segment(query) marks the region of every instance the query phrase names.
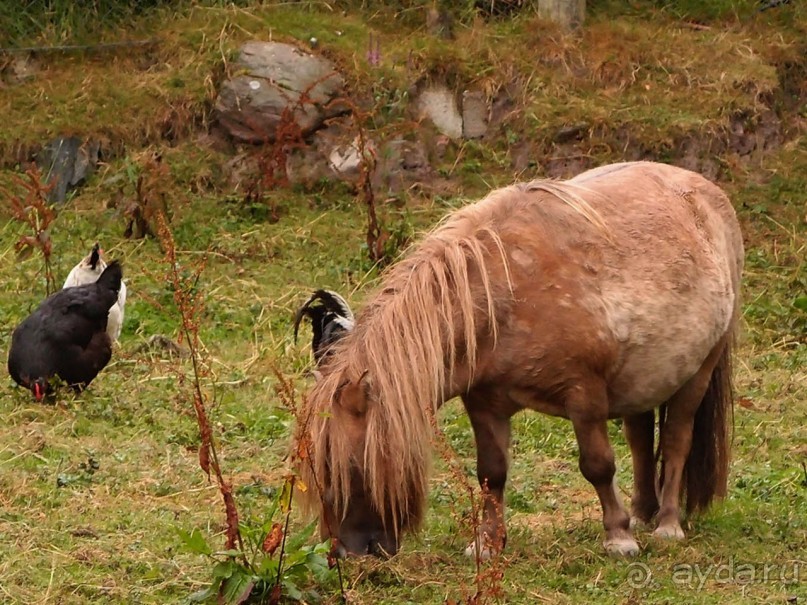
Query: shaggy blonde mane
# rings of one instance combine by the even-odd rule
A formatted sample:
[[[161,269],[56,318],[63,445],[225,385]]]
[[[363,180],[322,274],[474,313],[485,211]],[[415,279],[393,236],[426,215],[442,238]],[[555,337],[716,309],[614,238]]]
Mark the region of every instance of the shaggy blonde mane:
[[[351,470],[358,466],[364,470],[364,489],[385,523],[402,530],[418,525],[422,517],[430,467],[434,414],[451,390],[457,368],[465,368],[469,386],[476,366],[480,337],[488,333],[495,343],[497,328],[497,302],[510,302],[511,284],[506,254],[498,229],[520,207],[536,203],[535,190],[553,195],[595,224],[604,226],[600,216],[573,190],[581,187],[553,181],[537,181],[496,190],[484,199],[452,213],[383,276],[381,286],[358,315],[354,331],[335,344],[319,380],[307,396],[297,438],[309,448],[311,459],[300,466],[304,483],[327,490],[337,511],[346,512],[351,493]],[[367,387],[366,431],[363,448],[352,439],[344,424],[357,418],[335,412],[340,389],[360,381]],[[305,497],[310,507],[319,505],[318,488],[307,490]]]

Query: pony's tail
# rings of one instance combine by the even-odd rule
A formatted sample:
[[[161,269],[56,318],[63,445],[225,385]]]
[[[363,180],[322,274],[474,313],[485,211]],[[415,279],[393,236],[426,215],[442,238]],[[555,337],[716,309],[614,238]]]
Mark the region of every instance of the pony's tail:
[[[694,419],[691,448],[684,467],[682,481],[686,494],[686,510],[688,514],[707,509],[715,497],[721,498],[726,495],[733,424],[732,356],[734,345],[734,338],[730,335],[720,358],[711,376],[709,384]]]

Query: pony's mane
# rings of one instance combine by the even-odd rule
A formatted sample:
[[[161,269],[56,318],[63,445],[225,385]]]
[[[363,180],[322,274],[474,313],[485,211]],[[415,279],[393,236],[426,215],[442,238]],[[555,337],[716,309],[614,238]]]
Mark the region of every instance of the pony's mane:
[[[563,202],[594,225],[598,227],[605,236],[609,238],[609,230],[603,218],[579,192],[583,192],[592,197],[601,197],[600,193],[576,183],[568,181],[557,181],[545,179],[530,182],[519,186],[522,190],[527,192],[542,191],[555,197]]]
[[[383,276],[381,286],[358,315],[354,330],[334,345],[321,377],[306,399],[298,439],[311,448],[310,458],[300,469],[304,483],[321,488],[326,477],[337,511],[345,511],[351,494],[351,468],[358,462],[364,469],[365,488],[375,509],[397,530],[417,525],[422,517],[431,460],[431,441],[436,407],[442,403],[453,380],[455,367],[466,367],[469,385],[476,365],[479,338],[486,329],[495,341],[497,331],[496,302],[509,297],[511,285],[506,255],[498,230],[500,223],[510,217],[513,207],[510,201],[533,200],[526,193],[541,190],[556,197],[595,224],[603,224],[596,212],[564,182],[537,181],[496,190],[482,200],[452,213]],[[333,411],[340,387],[362,380],[367,384],[366,436],[362,460],[355,460],[355,447]],[[314,507],[319,501],[318,488],[306,491],[307,504]]]

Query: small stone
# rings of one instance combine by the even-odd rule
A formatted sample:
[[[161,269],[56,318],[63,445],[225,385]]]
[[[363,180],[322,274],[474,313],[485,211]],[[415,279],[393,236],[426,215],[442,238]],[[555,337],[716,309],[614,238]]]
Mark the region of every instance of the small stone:
[[[37,67],[31,56],[27,54],[19,54],[11,57],[9,61],[4,64],[0,65],[0,82],[4,82],[8,84],[19,84],[34,78]]]
[[[553,139],[554,143],[562,144],[573,141],[582,139],[589,127],[588,123],[583,122],[565,126],[557,131]]]
[[[334,147],[331,151],[328,157],[329,165],[335,173],[341,176],[355,176],[359,173],[362,162],[362,157],[359,149],[360,143],[358,135],[349,145]],[[366,153],[373,153],[373,146],[368,141]]]
[[[418,111],[420,116],[429,119],[441,133],[453,139],[461,139],[463,131],[463,121],[457,106],[454,94],[444,85],[438,84],[429,87],[422,92],[418,101]]]
[[[485,95],[482,91],[471,91],[465,90],[462,96],[462,103],[463,139],[470,139],[481,138],[487,133],[489,108]]]

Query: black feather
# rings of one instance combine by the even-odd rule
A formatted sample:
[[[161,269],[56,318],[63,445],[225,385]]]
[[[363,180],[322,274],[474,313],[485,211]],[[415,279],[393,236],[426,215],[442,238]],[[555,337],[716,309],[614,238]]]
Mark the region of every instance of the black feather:
[[[80,390],[87,386],[111,359],[112,347],[106,328],[109,309],[115,304],[122,279],[122,266],[116,261],[108,266],[96,282],[59,291],[49,297],[13,331],[8,361],[9,373],[18,384],[30,389],[38,382],[48,385],[48,380],[56,376]]]
[[[345,334],[353,329],[354,318],[351,310],[345,299],[335,292],[321,289],[315,291],[296,313],[294,323],[294,337],[296,342],[300,324],[305,316],[311,321],[313,335],[312,340],[312,349],[316,363],[319,365],[325,357],[330,346],[338,340]]]
[[[96,242],[93,247],[91,251],[90,258],[90,266],[93,271],[95,271],[97,265],[100,259],[100,246],[98,242]]]

